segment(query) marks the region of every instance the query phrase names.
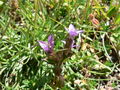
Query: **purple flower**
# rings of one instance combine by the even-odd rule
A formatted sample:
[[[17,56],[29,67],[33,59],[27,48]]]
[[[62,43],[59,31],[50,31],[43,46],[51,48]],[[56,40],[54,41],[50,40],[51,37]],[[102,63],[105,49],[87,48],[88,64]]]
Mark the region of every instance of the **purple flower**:
[[[48,42],[40,41],[38,41],[39,44],[43,50],[47,53],[52,53],[53,52],[54,44],[54,40],[53,35],[50,35],[48,38]]]
[[[69,26],[69,28],[65,28],[66,32],[67,30],[71,38],[73,38],[79,34],[79,33],[83,33],[83,30],[79,30],[79,31],[76,29],[75,28],[71,23]]]

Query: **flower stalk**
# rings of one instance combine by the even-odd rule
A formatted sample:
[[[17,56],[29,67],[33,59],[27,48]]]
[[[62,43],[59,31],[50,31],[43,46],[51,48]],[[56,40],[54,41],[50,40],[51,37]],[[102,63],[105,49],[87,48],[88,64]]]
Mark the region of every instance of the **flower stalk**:
[[[65,59],[71,57],[73,53],[71,49],[73,48],[75,40],[74,42],[74,39],[75,37],[79,35],[77,34],[84,32],[81,30],[76,30],[74,26],[71,24],[70,23],[69,28],[65,28],[65,29],[68,33],[68,35],[65,41],[66,42],[64,46],[63,50],[56,52],[54,50],[54,40],[53,35],[50,35],[48,38],[48,42],[40,41],[38,41],[38,42],[41,47],[46,53],[48,61],[48,63],[54,65],[53,71],[54,73],[54,78],[52,84],[54,87],[60,87],[58,88],[64,87],[64,78],[62,74],[62,65]]]

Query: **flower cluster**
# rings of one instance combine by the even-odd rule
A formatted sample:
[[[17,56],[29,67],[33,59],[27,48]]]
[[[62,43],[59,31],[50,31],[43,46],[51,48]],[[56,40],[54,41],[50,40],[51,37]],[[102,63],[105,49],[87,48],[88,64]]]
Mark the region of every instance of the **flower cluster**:
[[[79,33],[83,33],[83,30],[79,30],[75,29],[75,27],[71,24],[70,23],[69,28],[65,28],[65,30],[69,33],[69,37],[73,39],[74,39],[75,36],[78,36]]]
[[[63,87],[64,85],[64,77],[61,75],[62,69],[61,67],[64,60],[65,59],[69,57],[73,54],[71,49],[72,49],[73,46],[74,48],[74,41],[75,43],[74,39],[77,35],[78,36],[79,33],[83,33],[83,31],[81,30],[74,29],[76,28],[71,24],[70,23],[69,28],[65,28],[65,29],[68,33],[68,35],[65,41],[65,45],[63,49],[64,50],[61,50],[57,52],[54,51],[54,39],[53,35],[51,35],[48,37],[48,41],[46,42],[42,41],[38,41],[38,42],[42,49],[46,52],[47,56],[48,62],[49,63],[53,65],[54,65],[54,67],[53,71],[55,75],[54,79],[52,83],[53,83],[53,86],[59,87]]]
[[[38,41],[40,46],[41,46],[46,53],[48,53],[48,54],[53,52],[54,44],[54,39],[53,35],[50,35],[48,38],[48,42],[40,41]]]
[[[83,30],[79,30],[75,29],[75,27],[71,24],[70,23],[69,28],[66,28],[64,29],[68,32],[69,36],[68,35],[69,40],[66,40],[66,45],[65,46],[68,44],[68,48],[70,46],[72,48],[74,43],[74,39],[77,35],[78,36],[79,33],[83,33]],[[53,52],[54,50],[54,39],[53,35],[50,35],[48,38],[48,42],[41,41],[37,41],[39,42],[39,44],[44,51],[49,54]],[[68,41],[71,43],[67,43]],[[70,41],[71,41],[72,42],[70,42]]]

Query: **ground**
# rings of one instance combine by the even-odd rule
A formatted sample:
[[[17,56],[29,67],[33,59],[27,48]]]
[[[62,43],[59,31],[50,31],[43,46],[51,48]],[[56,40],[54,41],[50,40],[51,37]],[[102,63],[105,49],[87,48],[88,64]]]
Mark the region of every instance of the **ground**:
[[[20,90],[18,89],[27,90],[32,90],[36,89],[41,90],[51,90],[59,88],[62,90],[120,90],[120,13],[120,0],[9,0],[11,1],[0,0],[0,89],[5,90]],[[54,35],[54,51],[62,53],[65,43],[66,38],[71,34],[64,29],[68,28],[70,24],[74,25],[75,29],[79,31],[79,30],[83,30],[83,33],[79,33],[74,39],[75,46],[71,48],[70,55],[67,55],[60,68],[62,68],[60,75],[64,83],[61,88],[57,86],[59,85],[54,86],[54,77],[58,78],[55,74],[54,70],[58,70],[54,64],[48,63],[49,53],[47,54],[41,47],[38,42],[39,40],[47,42],[48,35]]]

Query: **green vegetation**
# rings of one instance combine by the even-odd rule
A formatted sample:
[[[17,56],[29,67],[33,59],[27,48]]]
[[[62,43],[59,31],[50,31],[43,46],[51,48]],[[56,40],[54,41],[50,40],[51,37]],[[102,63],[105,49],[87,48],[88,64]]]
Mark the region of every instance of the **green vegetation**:
[[[53,33],[54,37],[54,44],[55,42],[54,49],[56,51],[61,51],[64,46],[63,40],[67,39],[68,33],[65,29],[69,27],[70,23],[74,25],[76,29],[85,31],[83,33],[78,35],[75,39],[76,47],[72,48],[73,53],[71,57],[67,57],[62,65],[62,70],[61,74],[63,75],[64,79],[64,86],[59,88],[62,90],[104,90],[102,89],[108,90],[115,89],[115,88],[119,89],[120,81],[120,0],[9,0],[11,1],[5,0],[0,0],[0,90],[53,90],[57,88],[52,85],[53,79],[55,75],[53,71],[54,65],[48,63],[47,56],[44,51],[39,45],[38,40],[47,41],[48,36]]]

